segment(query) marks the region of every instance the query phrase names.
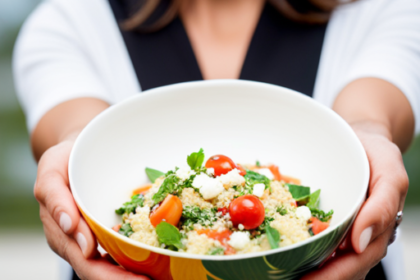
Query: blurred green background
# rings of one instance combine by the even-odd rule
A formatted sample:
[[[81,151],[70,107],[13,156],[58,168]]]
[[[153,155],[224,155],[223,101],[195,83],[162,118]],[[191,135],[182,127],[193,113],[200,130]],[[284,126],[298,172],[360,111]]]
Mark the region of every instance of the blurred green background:
[[[14,43],[22,22],[29,12],[38,4],[40,0],[0,0],[0,7],[0,229],[21,228],[42,229],[39,218],[38,205],[33,196],[33,186],[36,175],[36,165],[32,157],[29,145],[29,140],[22,111],[19,106],[14,90],[11,66],[11,58]],[[410,187],[406,203],[406,207],[420,206],[420,137],[416,138],[408,152],[404,156],[404,160],[410,179]]]

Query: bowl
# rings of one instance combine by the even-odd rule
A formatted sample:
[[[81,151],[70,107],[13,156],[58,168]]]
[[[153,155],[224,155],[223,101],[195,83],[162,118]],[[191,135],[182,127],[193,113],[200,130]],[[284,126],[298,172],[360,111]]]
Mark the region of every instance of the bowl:
[[[157,88],[141,93],[113,106],[106,110],[89,123],[76,140],[69,160],[69,176],[72,193],[81,213],[94,233],[100,245],[123,267],[136,273],[148,275],[154,279],[173,279],[177,280],[194,279],[293,279],[324,262],[337,247],[352,223],[365,198],[369,179],[369,165],[364,149],[349,125],[330,109],[299,93],[286,88],[262,83],[236,80],[213,80],[178,84]],[[271,162],[278,165],[282,173],[302,179],[302,184],[321,190],[321,209],[335,211],[329,228],[322,233],[297,244],[268,251],[228,256],[197,255],[172,251],[154,247],[132,240],[113,231],[112,227],[122,221],[113,211],[129,200],[132,190],[148,181],[144,170],[146,166],[165,171],[185,163],[187,155],[202,148],[207,155],[226,154],[238,163]]]

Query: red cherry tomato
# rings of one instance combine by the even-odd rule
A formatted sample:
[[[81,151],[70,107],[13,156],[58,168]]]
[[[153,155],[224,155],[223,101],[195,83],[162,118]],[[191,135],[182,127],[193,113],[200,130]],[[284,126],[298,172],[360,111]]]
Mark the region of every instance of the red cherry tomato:
[[[222,213],[222,215],[226,215],[228,211],[229,210],[225,207],[221,208],[218,208],[217,211]]]
[[[265,211],[264,207],[262,203],[256,196],[252,195],[244,195],[233,200],[229,207],[229,212],[232,222],[234,226],[241,224],[248,230],[256,228],[263,223],[265,216]]]
[[[158,208],[151,212],[150,217],[150,222],[155,228],[160,222],[165,221],[170,224],[177,226],[182,215],[183,207],[181,200],[177,197],[170,194],[162,201]]]
[[[240,175],[244,176],[247,172],[241,167],[236,165],[233,161],[233,160],[226,156],[222,155],[216,155],[211,157],[207,160],[207,161],[205,165],[206,168],[213,168],[214,170],[214,174],[216,177],[221,175],[226,174],[231,170],[236,168],[240,170]]]

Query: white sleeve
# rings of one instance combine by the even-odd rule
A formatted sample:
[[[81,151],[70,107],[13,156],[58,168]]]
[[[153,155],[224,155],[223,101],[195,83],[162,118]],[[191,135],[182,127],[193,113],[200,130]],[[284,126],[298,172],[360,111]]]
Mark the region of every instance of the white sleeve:
[[[415,127],[416,133],[420,132],[420,0],[390,0],[386,1],[382,0],[375,1],[380,4],[375,12],[376,16],[369,19],[369,26],[365,26],[368,30],[355,53],[354,57],[344,81],[344,85],[356,79],[366,77],[375,77],[388,81],[400,89],[406,96],[410,103],[414,113],[416,122]]]
[[[14,50],[13,65],[16,89],[21,104],[26,114],[28,128],[31,132],[45,113],[57,105],[68,100],[81,97],[91,97],[101,99],[109,103],[111,102],[111,98],[93,62],[89,58],[89,54],[84,50],[83,42],[73,28],[65,11],[51,1],[44,1],[26,21],[20,33]]]

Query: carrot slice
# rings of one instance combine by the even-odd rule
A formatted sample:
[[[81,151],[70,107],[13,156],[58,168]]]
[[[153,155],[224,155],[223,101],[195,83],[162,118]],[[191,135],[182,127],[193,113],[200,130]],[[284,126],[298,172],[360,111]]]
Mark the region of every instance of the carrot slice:
[[[290,183],[294,184],[299,185],[301,184],[301,180],[298,179],[290,176],[282,175],[281,176],[281,180],[285,181],[286,183]]]
[[[280,173],[279,168],[277,165],[275,165],[271,164],[273,165],[268,165],[267,167],[271,172],[273,175],[275,180],[280,181],[282,177]]]

